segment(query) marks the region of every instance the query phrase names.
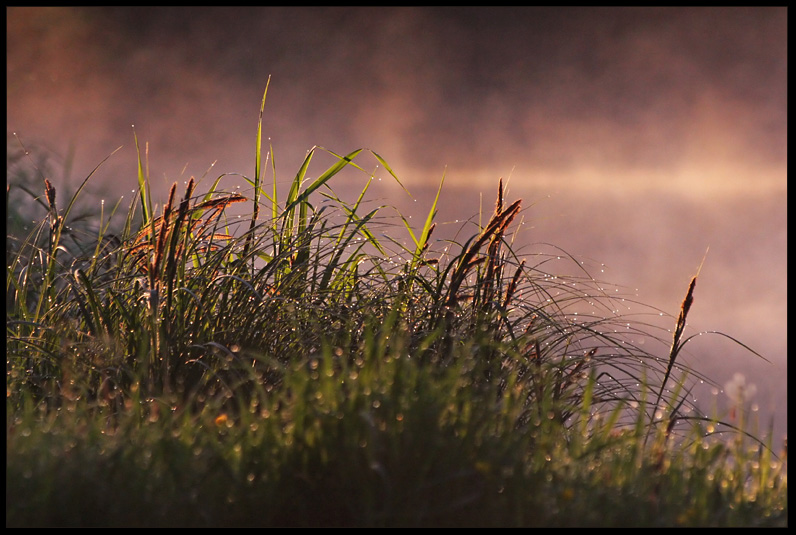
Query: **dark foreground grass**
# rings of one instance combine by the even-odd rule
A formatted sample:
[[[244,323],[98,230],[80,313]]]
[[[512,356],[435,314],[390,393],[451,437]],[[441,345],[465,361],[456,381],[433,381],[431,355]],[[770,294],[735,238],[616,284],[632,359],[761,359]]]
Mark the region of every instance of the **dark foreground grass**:
[[[371,174],[355,202],[340,200],[331,188],[331,178],[369,154],[392,175],[381,156],[359,150],[343,156],[316,148],[310,151],[283,198],[266,176],[270,152],[262,159],[258,126],[255,171],[246,195],[221,190],[222,176],[201,193],[193,179],[180,191],[175,184],[162,208],[152,203],[144,162],[139,162],[139,195],[120,222],[115,209],[86,220],[78,212],[83,185],[63,205],[50,181],[41,179],[43,195],[28,189],[25,195],[39,207],[39,223],[26,231],[17,225],[16,163],[9,166],[7,261],[7,526],[233,527],[240,526],[462,527],[577,526],[787,526],[787,458],[781,448],[702,413],[691,401],[689,377],[707,380],[678,362],[697,279],[691,281],[673,332],[658,336],[649,324],[628,325],[592,277],[548,273],[549,254],[521,255],[511,247],[511,229],[522,215],[520,201],[505,203],[500,182],[494,212],[480,225],[461,229],[466,240],[449,239],[441,252],[431,245],[438,194],[421,229],[413,229],[402,216],[383,217],[382,208],[366,209]],[[633,344],[634,332],[660,340],[663,358]],[[306,175],[315,155],[330,157],[331,165],[311,180]],[[247,206],[243,217],[229,211]]]

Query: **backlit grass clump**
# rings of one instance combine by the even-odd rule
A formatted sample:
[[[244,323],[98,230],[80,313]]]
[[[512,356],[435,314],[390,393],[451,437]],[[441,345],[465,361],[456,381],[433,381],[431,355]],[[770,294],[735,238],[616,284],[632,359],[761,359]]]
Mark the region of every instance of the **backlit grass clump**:
[[[88,178],[70,199],[62,199],[48,178],[22,188],[42,216],[31,230],[16,224],[32,217],[16,208],[18,167],[9,166],[7,258],[7,526],[354,526],[787,526],[787,455],[738,428],[730,441],[713,434],[728,427],[690,403],[688,377],[700,377],[677,362],[697,279],[692,279],[673,332],[659,337],[642,324],[628,330],[596,280],[548,272],[549,254],[519,255],[511,245],[512,230],[523,213],[520,200],[509,202],[499,181],[494,211],[481,224],[461,229],[465,240],[432,241],[442,182],[421,229],[415,229],[401,216],[384,216],[382,207],[369,209],[366,195],[373,176],[363,172],[366,185],[353,203],[336,196],[331,179],[368,154],[398,181],[382,157],[362,149],[343,156],[316,148],[310,151],[286,193],[267,180],[258,125],[255,171],[246,194],[222,191],[222,176],[202,192],[194,179],[172,189],[161,207],[153,202],[143,162],[139,161],[139,194],[125,214],[78,215],[78,200]],[[634,331],[659,339],[663,352],[655,355],[632,344]],[[315,179],[307,179],[311,160],[321,151],[334,162]],[[585,306],[607,312],[602,316],[577,314]]]

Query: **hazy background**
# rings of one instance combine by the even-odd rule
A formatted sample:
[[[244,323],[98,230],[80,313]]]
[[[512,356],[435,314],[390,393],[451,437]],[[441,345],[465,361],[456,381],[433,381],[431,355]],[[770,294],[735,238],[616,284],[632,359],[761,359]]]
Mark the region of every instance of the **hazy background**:
[[[710,247],[698,284],[686,334],[715,329],[740,339],[774,362],[769,365],[722,338],[708,337],[692,344],[688,363],[723,385],[738,370],[757,386],[756,401],[764,427],[775,416],[777,438],[787,433],[787,200],[787,8],[7,8],[7,138],[15,148],[14,132],[31,148],[42,148],[68,164],[70,174],[51,176],[57,188],[74,187],[108,154],[124,145],[93,178],[94,190],[108,197],[128,196],[137,183],[133,125],[142,147],[148,142],[152,184],[164,195],[171,182],[207,174],[206,183],[227,172],[252,176],[258,111],[268,75],[272,76],[264,119],[264,134],[274,145],[278,182],[290,182],[309,148],[317,144],[342,154],[364,146],[384,156],[417,200],[413,201],[384,176],[373,196],[417,217],[424,216],[441,176],[447,174],[438,220],[452,233],[483,204],[490,211],[499,177],[509,178],[507,199],[524,198],[525,224],[519,239],[533,253],[537,242],[550,242],[583,260],[594,276],[623,286],[628,295],[676,316],[689,281]],[[367,176],[353,173],[332,184],[340,194],[360,192]],[[699,394],[705,407],[726,405],[726,397]]]

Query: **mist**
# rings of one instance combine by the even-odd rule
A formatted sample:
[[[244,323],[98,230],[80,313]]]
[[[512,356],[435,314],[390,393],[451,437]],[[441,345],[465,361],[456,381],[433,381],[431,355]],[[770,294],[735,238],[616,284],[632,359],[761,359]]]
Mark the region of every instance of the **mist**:
[[[7,7],[7,146],[44,150],[67,169],[50,177],[58,188],[73,188],[116,148],[121,147],[92,177],[92,187],[104,197],[127,195],[137,186],[134,133],[147,155],[154,190],[164,195],[171,183],[195,176],[210,181],[225,173],[223,187],[233,187],[254,172],[255,136],[260,102],[270,75],[263,125],[265,141],[273,146],[278,183],[289,183],[311,146],[320,146],[341,153],[369,147],[387,159],[413,198],[385,177],[373,193],[411,215],[424,216],[443,173],[446,181],[438,217],[443,232],[454,233],[465,219],[491,207],[500,176],[508,183],[508,199],[524,199],[524,224],[518,238],[530,253],[541,243],[552,243],[580,259],[602,279],[621,285],[635,299],[676,316],[690,279],[702,264],[687,332],[718,331],[732,335],[765,356],[771,365],[718,336],[695,341],[688,363],[721,385],[739,370],[758,386],[759,421],[764,429],[774,417],[776,437],[787,433],[787,119],[787,8],[143,8]],[[351,173],[332,186],[343,194],[361,191],[366,175]],[[722,394],[708,393],[703,407],[727,403]]]

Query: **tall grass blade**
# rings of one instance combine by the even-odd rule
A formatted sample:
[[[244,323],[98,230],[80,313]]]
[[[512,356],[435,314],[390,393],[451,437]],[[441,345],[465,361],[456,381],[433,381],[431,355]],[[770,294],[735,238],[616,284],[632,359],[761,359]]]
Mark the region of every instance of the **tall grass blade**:
[[[262,188],[262,180],[263,176],[262,169],[262,125],[264,110],[268,88],[270,84],[270,76],[269,76],[264,91],[259,114],[255,145],[255,163],[253,191],[253,206],[249,232],[244,249],[243,256],[247,256],[252,244],[253,236],[259,215],[260,203],[260,196]],[[272,202],[276,202],[276,193],[274,190],[274,198]],[[273,187],[276,188],[275,182]]]
[[[133,130],[135,144],[137,156],[137,176],[139,187],[139,192],[141,203],[143,220],[141,224],[148,224],[152,218],[152,213],[151,194],[148,185],[148,177],[145,171],[144,162],[142,158],[138,140],[135,130]]]
[[[330,179],[344,168],[352,164],[353,160],[361,153],[363,149],[358,149],[344,156],[340,156],[328,151],[326,151],[338,158],[337,162],[331,166],[316,179],[303,191],[299,194],[304,177],[312,155],[313,149],[307,157],[302,165],[300,172],[296,177],[292,186],[288,201],[284,211],[289,214],[299,203],[307,200],[310,195],[319,188],[327,183]]]

